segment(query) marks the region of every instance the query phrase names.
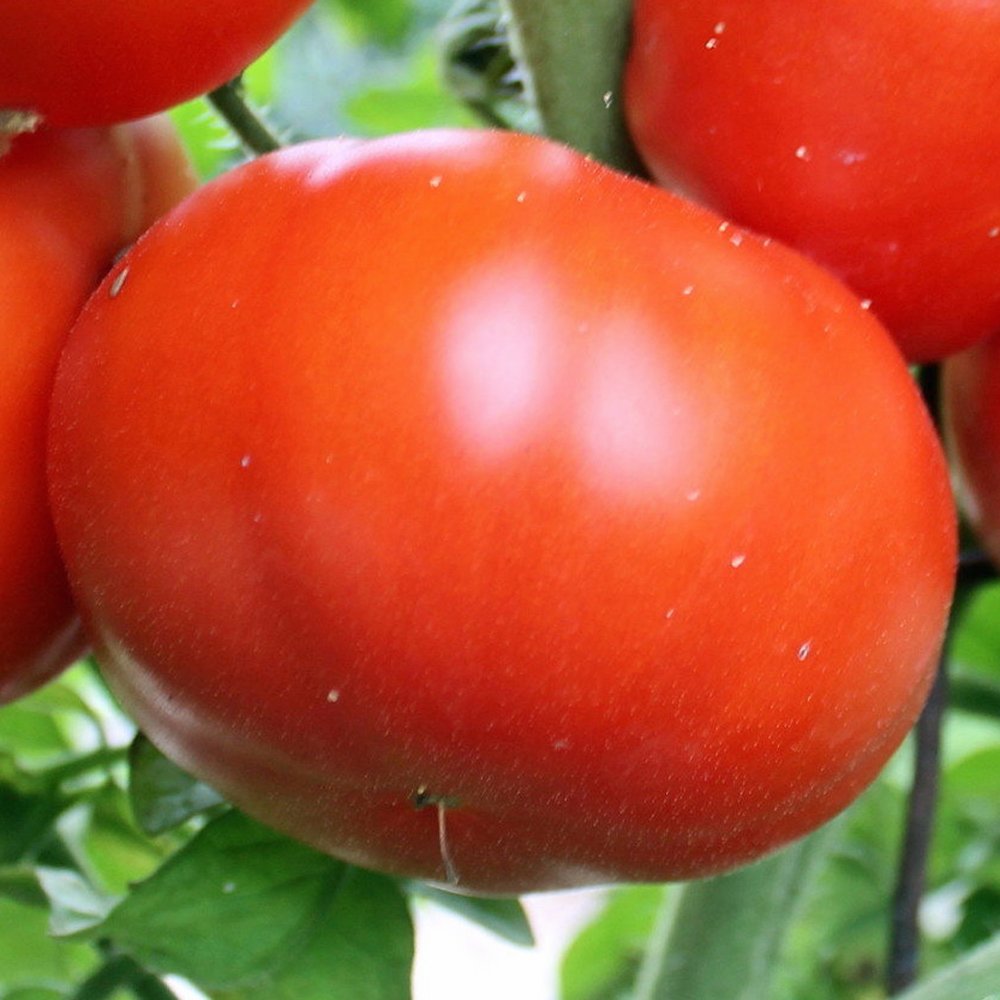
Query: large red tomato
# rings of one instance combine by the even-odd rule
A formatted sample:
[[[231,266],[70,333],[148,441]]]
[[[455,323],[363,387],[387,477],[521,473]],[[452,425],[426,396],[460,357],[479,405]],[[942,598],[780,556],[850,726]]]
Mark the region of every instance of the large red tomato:
[[[4,0],[0,29],[0,109],[37,113],[49,124],[63,126],[96,125],[123,121],[158,112],[223,84],[265,51],[308,5],[309,0],[150,0],[138,4],[132,0]]]
[[[666,185],[688,192],[729,217],[789,243],[829,267],[871,303],[912,361],[941,358],[1000,328],[1000,114],[1000,3],[959,0],[831,0],[818,4],[788,0],[636,0],[632,49],[626,75],[626,109],[635,140],[652,173]]]
[[[959,497],[972,525],[994,561],[1000,565],[1000,338],[993,337],[948,360],[942,368],[942,412],[945,431],[954,460]]]
[[[193,177],[175,134],[167,122],[150,120],[116,128],[44,133],[16,138],[0,160],[0,307],[0,509],[0,703],[11,700],[46,680],[80,653],[84,642],[69,594],[48,511],[45,472],[45,443],[49,398],[58,355],[79,309],[112,261],[114,253],[193,187]]]
[[[159,746],[256,816],[348,860],[478,891],[513,892],[617,879],[663,879],[710,873],[755,857],[830,818],[870,781],[917,715],[933,668],[952,588],[955,541],[950,487],[935,435],[895,345],[849,293],[814,265],[670,196],[539,139],[503,134],[425,133],[360,144],[314,143],[261,159],[206,187],[143,239],[90,300],[60,366],[51,429],[51,484],[59,537],[109,681]]]

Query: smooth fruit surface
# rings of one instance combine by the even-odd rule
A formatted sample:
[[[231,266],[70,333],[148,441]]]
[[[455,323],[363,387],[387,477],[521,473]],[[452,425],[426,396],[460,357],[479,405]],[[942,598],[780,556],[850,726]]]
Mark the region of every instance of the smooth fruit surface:
[[[0,158],[0,351],[0,507],[0,703],[14,699],[52,676],[83,651],[83,638],[65,578],[49,514],[45,473],[45,445],[49,399],[58,356],[76,315],[120,249],[194,187],[194,178],[172,127],[165,120],[150,120],[116,128],[42,133],[17,137]]]
[[[955,467],[957,491],[964,511],[994,562],[1000,564],[1000,339],[993,337],[950,359],[942,368],[942,411],[946,437]]]
[[[831,269],[872,305],[912,361],[942,358],[1000,328],[1000,174],[995,168],[1000,152],[1000,4],[954,0],[834,0],[815,6],[793,0],[636,0],[624,99],[633,137],[652,174],[667,186],[682,190],[736,221],[791,244]]]
[[[82,3],[77,0],[5,0],[0,27],[0,109],[36,112],[48,125],[71,126],[111,124],[152,114],[209,91],[237,75],[275,41],[308,5],[308,0],[159,0],[136,3],[125,0],[101,0],[97,3]]]
[[[160,748],[259,818],[348,860],[480,892],[515,892],[613,880],[660,880],[715,872],[760,855],[830,818],[870,781],[916,717],[933,669],[952,590],[955,544],[951,493],[936,438],[904,364],[884,331],[845,289],[807,260],[544,140],[508,134],[435,132],[362,143],[312,143],[254,161],[207,186],[150,232],[90,299],[62,360],[54,401],[50,458],[52,502],[71,577],[111,686]]]

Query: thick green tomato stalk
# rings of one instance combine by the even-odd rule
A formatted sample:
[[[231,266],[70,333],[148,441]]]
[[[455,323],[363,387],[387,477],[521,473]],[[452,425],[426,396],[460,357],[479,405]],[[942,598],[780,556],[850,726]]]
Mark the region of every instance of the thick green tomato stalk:
[[[638,162],[625,128],[620,85],[628,43],[632,0],[500,0],[509,20],[515,55],[523,71],[529,97],[537,109],[544,133],[617,168],[637,172]]]

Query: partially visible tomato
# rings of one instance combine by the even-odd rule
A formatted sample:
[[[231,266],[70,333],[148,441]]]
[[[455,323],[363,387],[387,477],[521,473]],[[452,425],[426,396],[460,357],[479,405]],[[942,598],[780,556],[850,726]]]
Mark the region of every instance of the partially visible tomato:
[[[58,355],[81,306],[111,263],[115,253],[194,187],[194,179],[176,135],[166,120],[150,120],[116,128],[42,133],[17,137],[0,160],[0,470],[0,685],[0,703],[11,700],[45,681],[84,649],[80,625],[69,594],[50,519],[45,478],[45,441],[49,398]]]
[[[517,892],[612,880],[658,880],[712,873],[758,856],[829,819],[871,780],[915,719],[933,670],[952,590],[955,548],[953,502],[937,439],[901,358],[883,329],[842,286],[806,259],[544,140],[507,134],[429,133],[359,144],[313,143],[254,161],[203,189],[146,235],[90,300],[64,354],[53,402],[50,477],[58,534],[107,679],[141,725],[166,752],[259,818],[350,861],[484,892]]]
[[[741,223],[788,242],[830,268],[867,300],[912,361],[945,357],[1000,328],[1000,114],[1000,3],[959,0],[827,0],[819,5],[787,0],[637,0],[625,88],[626,109],[634,139],[652,174],[667,186],[682,190]]]
[[[942,414],[945,433],[954,462],[957,490],[961,504],[971,523],[994,562],[1000,565],[1000,337],[993,337],[946,361],[942,368]]]
[[[50,125],[67,126],[111,124],[158,112],[217,87],[233,77],[266,50],[307,6],[310,0],[226,0],[102,0],[88,3],[77,0],[5,0],[0,25],[0,109],[34,112]]]

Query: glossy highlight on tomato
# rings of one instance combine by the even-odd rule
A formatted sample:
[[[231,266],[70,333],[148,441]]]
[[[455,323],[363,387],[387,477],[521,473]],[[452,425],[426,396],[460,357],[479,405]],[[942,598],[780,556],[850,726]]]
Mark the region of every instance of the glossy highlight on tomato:
[[[194,178],[176,134],[164,118],[114,128],[46,132],[14,138],[0,157],[0,360],[0,604],[0,704],[18,698],[54,675],[83,651],[84,640],[58,552],[47,501],[45,445],[49,399],[58,356],[78,311],[111,263],[115,253],[194,188]]]
[[[72,0],[5,0],[0,27],[0,109],[34,113],[51,126],[107,125],[153,114],[216,88],[241,72],[270,46],[308,6],[308,0],[158,0],[135,3],[128,0],[102,0],[93,4]]]
[[[930,361],[954,353],[1000,328],[1000,178],[996,165],[1000,152],[1000,5],[952,0],[831,0],[815,6],[792,0],[637,0],[625,84],[625,108],[634,140],[652,174],[665,185],[685,192],[730,218],[786,242],[828,267],[866,299],[912,361]]]
[[[808,260],[543,139],[500,133],[428,132],[362,143],[314,142],[261,158],[209,184],[152,230],[104,281],[75,326],[58,374],[50,433],[51,500],[70,576],[109,683],[146,732],[168,754],[260,819],[349,861],[475,892],[510,893],[609,881],[674,879],[718,872],[766,853],[829,819],[870,782],[917,716],[933,671],[952,591],[956,536],[949,483],[936,436],[906,368],[885,332],[846,289]]]

